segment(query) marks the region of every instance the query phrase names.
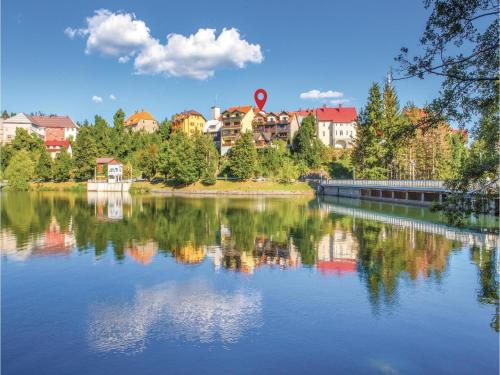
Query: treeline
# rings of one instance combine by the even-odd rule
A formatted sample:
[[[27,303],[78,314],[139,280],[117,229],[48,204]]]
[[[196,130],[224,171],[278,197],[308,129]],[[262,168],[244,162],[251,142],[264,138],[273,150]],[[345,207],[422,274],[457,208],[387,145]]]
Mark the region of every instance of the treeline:
[[[3,178],[7,179],[11,188],[15,190],[27,190],[31,181],[54,181],[59,182],[71,180],[85,181],[93,177],[97,157],[112,156],[124,163],[124,178],[142,177],[148,179],[163,178],[178,184],[188,185],[199,181],[205,184],[214,184],[217,176],[231,177],[241,180],[246,180],[253,177],[264,177],[290,183],[308,171],[321,168],[325,152],[325,148],[315,136],[316,123],[313,117],[306,118],[294,139],[292,149],[280,141],[258,150],[255,146],[252,133],[243,133],[227,156],[221,158],[213,140],[209,135],[199,134],[189,137],[181,132],[171,133],[171,122],[166,119],[160,124],[158,131],[152,133],[128,131],[124,125],[125,113],[120,109],[114,114],[112,127],[101,117],[96,115],[93,123],[85,122],[80,124],[76,139],[71,140],[72,157],[63,149],[53,161],[40,138],[22,129],[17,129],[15,138],[11,144],[2,147],[0,151],[0,165]]]
[[[448,124],[443,121],[436,122],[431,119],[432,114],[426,112],[410,103],[401,110],[395,89],[390,83],[386,83],[382,93],[379,84],[375,83],[370,87],[367,106],[360,111],[358,119],[357,136],[352,154],[352,162],[357,178],[376,179],[416,179],[443,180],[457,178],[461,167],[465,162],[468,156],[468,150],[466,146],[467,134],[462,131],[453,130]]]

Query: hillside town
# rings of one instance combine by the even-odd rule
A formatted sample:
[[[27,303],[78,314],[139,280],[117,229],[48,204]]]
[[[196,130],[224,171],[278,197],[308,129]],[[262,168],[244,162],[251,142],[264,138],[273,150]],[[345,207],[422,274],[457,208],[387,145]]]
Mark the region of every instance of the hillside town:
[[[250,105],[231,106],[221,112],[221,108],[214,106],[210,109],[211,116],[208,120],[199,112],[195,110],[186,110],[173,116],[171,122],[172,132],[181,132],[190,137],[197,133],[210,135],[221,155],[225,155],[231,148],[242,133],[247,132],[253,133],[254,144],[257,148],[269,145],[275,141],[281,140],[290,145],[301,124],[302,120],[309,115],[313,116],[317,122],[316,136],[325,146],[340,149],[352,148],[356,133],[356,121],[357,115],[356,108],[339,105],[335,107],[322,106],[317,108],[266,112]],[[80,126],[67,115],[32,115],[25,113],[19,113],[12,116],[0,119],[0,137],[2,145],[11,144],[15,137],[17,129],[23,129],[41,139],[53,160],[63,148],[72,155],[71,142],[75,140]],[[130,131],[136,132],[155,133],[159,128],[159,123],[154,116],[144,109],[140,109],[124,120],[124,127]]]

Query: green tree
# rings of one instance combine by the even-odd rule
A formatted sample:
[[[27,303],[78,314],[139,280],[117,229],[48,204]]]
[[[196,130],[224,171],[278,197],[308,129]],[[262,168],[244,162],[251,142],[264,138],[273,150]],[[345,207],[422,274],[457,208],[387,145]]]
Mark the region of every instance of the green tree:
[[[9,115],[7,111],[5,109],[2,113],[1,117],[4,119],[10,118],[9,117]]]
[[[239,137],[229,152],[229,167],[233,176],[241,180],[246,180],[252,177],[256,165],[257,155],[252,132],[245,132]]]
[[[16,150],[25,150],[31,152],[37,152],[44,148],[45,148],[43,142],[37,135],[33,134],[30,135],[25,129],[21,128],[16,129],[15,137],[12,143],[12,147]]]
[[[28,190],[29,186],[29,182],[34,174],[35,170],[35,164],[32,159],[32,154],[25,150],[20,150],[15,153],[12,158],[8,166],[5,171],[5,176],[7,179],[9,188],[17,191]]]
[[[358,118],[357,131],[353,153],[353,164],[354,164],[357,178],[376,179],[383,179],[387,178],[387,172],[385,163],[386,151],[384,141],[381,137],[384,120],[383,103],[378,83],[373,83],[369,91],[369,96],[366,108],[361,111]]]
[[[171,121],[166,118],[160,123],[160,124],[157,132],[160,138],[160,142],[165,141],[169,139],[171,132],[171,125],[172,127]]]
[[[36,164],[35,171],[36,176],[43,181],[49,181],[52,177],[52,160],[50,156],[48,151],[44,148],[43,148],[40,153]]]
[[[9,163],[15,151],[12,145],[3,145],[1,146],[0,147],[0,172],[3,174]]]
[[[195,162],[198,172],[198,176],[202,183],[207,184],[215,184],[218,164],[219,160],[219,155],[212,138],[209,135],[196,133],[193,137],[194,149],[194,156]]]
[[[94,170],[96,163],[96,158],[98,154],[96,142],[92,134],[93,130],[94,129],[90,126],[80,128],[74,144],[72,145],[73,149],[73,155],[75,171],[75,178],[80,181],[91,179],[94,175]]]
[[[322,163],[325,151],[325,147],[316,136],[316,121],[313,115],[311,114],[304,118],[299,129],[295,135],[292,143],[294,155],[299,161],[303,161],[309,168],[315,169],[319,167]]]
[[[107,122],[100,116],[96,114],[95,119],[94,129],[93,135],[96,143],[97,149],[99,156],[104,156],[112,154],[113,152],[112,146],[110,140],[110,129]]]
[[[121,160],[126,158],[131,151],[129,135],[125,130],[124,126],[125,114],[123,110],[120,107],[115,113],[113,117],[113,129],[109,129],[112,154],[116,157]]]
[[[194,146],[192,140],[187,135],[182,132],[175,132],[168,141],[163,143],[158,154],[158,169],[167,178],[174,179],[180,183],[185,185],[194,183],[199,179],[198,170],[194,156]]]
[[[158,164],[158,158],[157,145],[153,143],[149,145],[146,149],[140,150],[138,152],[138,165],[144,177],[148,179],[152,179],[156,175]]]
[[[71,176],[72,162],[71,158],[68,152],[63,148],[57,155],[54,161],[53,166],[53,177],[56,182],[61,182],[69,180]]]

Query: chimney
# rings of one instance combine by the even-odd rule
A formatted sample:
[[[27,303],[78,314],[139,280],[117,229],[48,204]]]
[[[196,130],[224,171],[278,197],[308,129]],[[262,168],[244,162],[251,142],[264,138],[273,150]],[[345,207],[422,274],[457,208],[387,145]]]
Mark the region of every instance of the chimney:
[[[215,120],[219,119],[220,117],[220,108],[216,106],[212,106],[214,107],[211,107],[212,119]]]
[[[342,107],[342,103],[339,103],[338,106],[339,109],[343,108]]]

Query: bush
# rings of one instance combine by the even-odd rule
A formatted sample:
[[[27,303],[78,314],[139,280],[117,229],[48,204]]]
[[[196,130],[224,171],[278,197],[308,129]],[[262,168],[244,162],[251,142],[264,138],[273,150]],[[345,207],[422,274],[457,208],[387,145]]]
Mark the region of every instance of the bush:
[[[25,150],[20,150],[14,154],[10,161],[9,165],[5,171],[5,177],[7,178],[8,182],[9,189],[13,190],[18,191],[28,190],[29,186],[29,182],[34,174],[35,170],[35,164],[31,153]]]

